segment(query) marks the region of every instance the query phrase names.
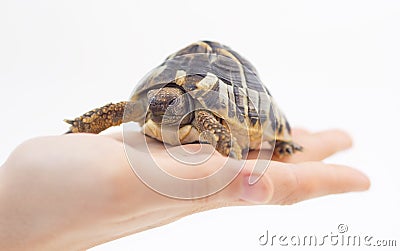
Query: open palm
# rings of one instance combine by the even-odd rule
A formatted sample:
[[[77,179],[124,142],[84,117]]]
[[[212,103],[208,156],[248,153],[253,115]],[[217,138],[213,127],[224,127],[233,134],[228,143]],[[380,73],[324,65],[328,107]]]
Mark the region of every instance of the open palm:
[[[294,130],[294,140],[303,146],[305,150],[287,159],[271,161],[267,170],[256,184],[250,185],[248,181],[256,152],[250,152],[244,167],[233,181],[220,191],[199,199],[177,199],[162,195],[145,185],[132,170],[131,166],[152,167],[140,157],[148,154],[149,148],[153,158],[169,172],[181,178],[198,178],[207,177],[227,160],[216,151],[206,163],[194,167],[173,161],[160,142],[149,139],[146,145],[139,142],[144,136],[137,132],[130,132],[124,145],[121,133],[109,135],[78,134],[43,137],[30,140],[19,146],[0,169],[0,250],[15,250],[26,248],[41,250],[46,249],[85,249],[124,236],[169,223],[182,217],[205,210],[226,206],[264,204],[290,204],[315,197],[337,193],[366,190],[369,186],[369,179],[357,170],[341,165],[327,164],[320,161],[333,154],[350,147],[352,141],[346,133],[335,130],[313,133],[302,130]],[[126,151],[134,153],[135,159],[128,162]],[[195,148],[199,145],[189,145],[188,148]],[[177,186],[173,183],[168,186]]]

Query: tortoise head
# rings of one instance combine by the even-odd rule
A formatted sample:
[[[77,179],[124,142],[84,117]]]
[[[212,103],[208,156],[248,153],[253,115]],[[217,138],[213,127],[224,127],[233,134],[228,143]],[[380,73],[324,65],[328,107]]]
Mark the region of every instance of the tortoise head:
[[[170,125],[177,124],[184,125],[189,124],[192,120],[192,112],[193,102],[189,95],[185,95],[184,91],[178,87],[170,86],[172,87],[167,86],[159,89],[154,89],[149,91],[147,95],[149,102],[149,110],[151,114],[151,119],[156,123],[160,125],[163,124]]]

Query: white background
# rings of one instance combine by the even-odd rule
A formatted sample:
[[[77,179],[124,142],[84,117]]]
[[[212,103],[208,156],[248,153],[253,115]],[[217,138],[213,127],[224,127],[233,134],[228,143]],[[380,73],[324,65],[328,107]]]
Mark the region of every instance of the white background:
[[[1,109],[0,162],[4,162],[11,151],[24,140],[35,136],[64,133],[68,126],[61,121],[65,118],[72,118],[92,108],[108,102],[127,99],[135,84],[151,69],[161,63],[165,57],[192,42],[202,39],[215,40],[226,44],[246,57],[255,65],[264,81],[293,125],[316,130],[341,127],[351,133],[355,141],[353,149],[326,160],[356,167],[368,174],[373,183],[369,192],[329,196],[289,206],[264,206],[220,209],[187,217],[169,225],[137,234],[96,247],[91,250],[241,250],[264,250],[272,248],[258,245],[258,237],[268,229],[271,234],[313,234],[321,236],[337,232],[336,225],[343,223],[349,225],[349,234],[373,235],[377,239],[396,239],[400,246],[400,187],[399,183],[400,167],[397,156],[400,152],[398,131],[400,68],[400,1],[241,1],[239,5],[233,1],[32,1],[15,1],[1,0],[0,5],[0,105]]]

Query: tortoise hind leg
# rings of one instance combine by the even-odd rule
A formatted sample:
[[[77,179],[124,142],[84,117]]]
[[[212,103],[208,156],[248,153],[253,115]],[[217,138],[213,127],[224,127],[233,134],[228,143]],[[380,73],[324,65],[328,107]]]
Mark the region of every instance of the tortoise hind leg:
[[[303,149],[303,147],[293,142],[290,142],[278,140],[275,142],[274,155],[276,156],[280,159],[286,156],[290,156],[296,152],[298,151],[302,151]]]
[[[130,112],[126,109],[129,109],[131,102],[127,102],[123,101],[115,104],[110,103],[102,107],[94,109],[73,120],[63,120],[67,123],[71,124],[70,130],[65,133],[93,133],[97,134],[106,129],[113,126],[117,126],[123,123],[124,115],[125,112]]]
[[[195,120],[194,125],[198,130],[200,134],[201,140],[213,145],[218,152],[225,156],[229,156],[238,159],[242,159],[242,149],[238,144],[236,140],[231,134],[227,128],[218,121],[212,113],[203,110],[195,112]]]

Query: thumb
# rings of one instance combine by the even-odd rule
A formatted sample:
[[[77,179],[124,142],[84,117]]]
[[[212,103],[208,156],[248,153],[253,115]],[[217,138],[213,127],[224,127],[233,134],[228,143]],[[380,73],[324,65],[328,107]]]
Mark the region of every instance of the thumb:
[[[233,205],[245,205],[264,204],[271,200],[273,193],[273,184],[268,175],[257,174],[253,172],[254,160],[247,160],[243,168],[231,182],[219,191],[206,197],[192,200],[195,204],[209,204],[222,205],[217,207]],[[260,177],[256,183],[252,182]],[[233,171],[236,168],[232,168]]]

